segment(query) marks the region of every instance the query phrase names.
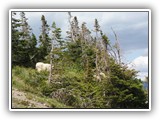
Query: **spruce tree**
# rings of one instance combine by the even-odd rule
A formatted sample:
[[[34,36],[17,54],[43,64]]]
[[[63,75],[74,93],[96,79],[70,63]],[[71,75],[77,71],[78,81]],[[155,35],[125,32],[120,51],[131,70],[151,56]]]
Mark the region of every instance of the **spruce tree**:
[[[19,45],[20,34],[21,34],[19,30],[20,26],[20,19],[15,18],[15,16],[17,13],[16,12],[12,12],[11,30],[12,34],[11,33],[12,37],[11,35],[12,43],[12,65],[16,65],[19,64],[19,59],[20,59],[18,55],[19,55],[19,48],[18,43]]]
[[[36,52],[35,53],[32,51],[35,51],[36,41],[32,41],[31,36],[31,29],[29,25],[27,20],[29,20],[26,17],[24,12],[20,12],[20,18],[19,20],[14,18],[12,20],[12,36],[13,34],[12,39],[13,43],[12,44],[13,50],[12,48],[13,52],[13,64],[18,65],[20,65],[28,67],[33,67],[33,60],[32,62],[33,58],[33,57]]]
[[[55,35],[53,37],[55,42],[57,43],[57,46],[63,46],[64,41],[62,40],[61,33],[62,31],[60,30],[62,29],[57,27],[55,22],[53,22],[52,25],[52,35]],[[56,39],[55,40],[55,38],[56,38]]]
[[[41,30],[41,35],[39,37],[39,50],[38,51],[39,55],[38,59],[39,57],[39,61],[41,61],[45,60],[45,57],[50,53],[51,47],[51,40],[49,36],[49,25],[47,24],[47,20],[46,20],[44,15],[42,15],[41,19],[42,23]]]
[[[37,41],[36,37],[34,33],[32,33],[30,45],[29,51],[30,63],[31,61],[30,65],[31,63],[31,67],[35,67],[35,65],[39,60],[37,58],[38,54],[38,50],[36,46],[37,46]]]

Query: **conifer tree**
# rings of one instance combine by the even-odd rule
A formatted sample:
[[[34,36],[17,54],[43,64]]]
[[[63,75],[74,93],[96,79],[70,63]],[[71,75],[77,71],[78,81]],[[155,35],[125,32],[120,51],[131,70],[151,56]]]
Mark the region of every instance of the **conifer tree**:
[[[19,59],[20,59],[18,55],[19,55],[19,49],[18,51],[19,48],[18,43],[19,45],[20,34],[21,34],[19,30],[20,26],[20,19],[15,18],[15,16],[17,13],[16,12],[12,12],[12,17],[11,21],[12,19],[11,23],[12,21],[11,25],[11,29],[12,35],[11,33],[12,37],[11,35],[12,41],[12,65],[17,65],[19,63]]]
[[[69,15],[68,22],[69,20],[70,29],[71,30],[67,31],[68,37],[71,41],[75,42],[76,40],[75,39],[73,27],[72,17],[71,12],[68,12],[68,17]]]
[[[41,35],[39,37],[39,45],[40,43],[39,48],[39,53],[38,51],[39,55],[39,60],[43,61],[48,54],[50,53],[51,47],[51,40],[49,36],[49,25],[47,24],[47,20],[46,20],[44,15],[42,15],[41,18],[42,23],[41,30]]]
[[[55,22],[53,22],[52,25],[52,34],[54,34],[54,37],[57,39],[54,39],[56,43],[54,43],[58,46],[63,46],[64,41],[62,40],[61,33],[62,31],[60,30],[62,29],[57,27]]]
[[[108,103],[111,108],[131,109],[142,109],[140,108],[146,109],[148,108],[147,97],[143,88],[142,82],[141,80],[136,78],[137,71],[136,71],[133,69],[128,69],[127,67],[120,65],[122,64],[117,64],[116,59],[115,61],[112,57],[109,61],[110,63],[111,76],[110,80],[111,79],[109,84],[104,85],[105,89],[105,95],[106,97],[104,98],[107,103],[107,101],[110,103]]]
[[[54,66],[54,69],[58,69],[57,68],[57,64],[61,61],[58,61],[63,58],[61,56],[62,50],[62,49],[64,41],[62,41],[61,34],[61,29],[56,27],[56,23],[54,22],[53,21],[51,29],[52,31],[51,47],[50,56],[50,60],[51,68],[49,78],[49,84],[53,78],[54,80],[53,72],[54,70],[53,71],[52,66]],[[59,60],[55,60],[57,59],[55,58],[60,58]],[[58,67],[60,67],[59,65]]]
[[[28,41],[28,44],[31,37],[31,30],[30,25],[29,27],[27,20],[29,19],[27,18],[26,17],[24,12],[20,12],[21,22],[21,30],[22,34],[21,39],[24,40]]]
[[[91,44],[93,44],[91,33],[91,32],[87,27],[85,22],[83,22],[81,26],[81,40],[84,40],[85,45],[86,43]]]
[[[78,24],[78,20],[76,16],[73,17],[71,14],[71,12],[68,12],[69,18],[70,29],[71,30],[67,31],[68,37],[69,38],[72,40],[70,41],[77,42],[75,41],[79,40],[80,36],[80,29]]]
[[[40,60],[37,59],[38,51],[37,46],[36,48],[37,44],[37,40],[36,37],[34,33],[32,33],[31,37],[30,48],[29,49],[29,53],[28,53],[30,58],[31,66],[31,67],[35,67],[35,64]]]
[[[31,29],[29,25],[27,20],[29,20],[26,17],[24,12],[20,12],[20,19],[18,20],[14,18],[13,19],[12,25],[13,27],[13,34],[12,38],[13,44],[12,43],[13,49],[13,53],[17,53],[13,55],[15,56],[14,57],[13,60],[16,65],[22,65],[28,67],[33,67],[34,62],[33,61],[35,55],[33,55],[37,52],[35,51],[36,47],[36,40],[33,40],[31,36]],[[16,36],[14,35],[17,34]],[[17,22],[19,23],[16,23]],[[17,27],[19,28],[16,28]],[[36,52],[33,52],[34,51]]]

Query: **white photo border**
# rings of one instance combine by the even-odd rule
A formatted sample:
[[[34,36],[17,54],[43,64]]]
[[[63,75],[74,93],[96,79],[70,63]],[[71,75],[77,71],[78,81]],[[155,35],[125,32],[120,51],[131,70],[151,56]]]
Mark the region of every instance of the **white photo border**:
[[[151,111],[151,10],[149,9],[10,9],[9,12],[9,110],[12,111]],[[149,80],[148,84],[149,100],[149,108],[147,109],[106,109],[108,108],[104,109],[87,109],[83,108],[85,109],[77,108],[79,109],[73,108],[66,109],[64,108],[58,108],[60,109],[54,108],[12,108],[12,67],[11,52],[12,54],[11,47],[12,42],[11,33],[11,24],[12,12],[23,12],[21,11],[28,12],[148,12],[148,70]]]

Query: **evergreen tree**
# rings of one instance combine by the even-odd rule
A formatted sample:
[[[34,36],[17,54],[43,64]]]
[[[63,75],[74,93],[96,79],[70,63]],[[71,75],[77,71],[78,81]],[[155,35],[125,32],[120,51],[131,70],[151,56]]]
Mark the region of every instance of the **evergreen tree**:
[[[50,57],[50,62],[51,66],[55,66],[54,67],[54,69],[58,69],[57,71],[53,70],[52,67],[51,68],[49,77],[49,81],[50,83],[53,78],[54,80],[54,76],[53,75],[59,70],[60,72],[60,68],[62,68],[62,58],[63,60],[62,56],[62,52],[63,46],[64,41],[62,41],[61,34],[61,29],[56,27],[56,23],[54,22],[53,21],[51,29],[52,31],[52,36],[51,49],[49,59]],[[61,65],[59,65],[60,63]]]
[[[30,59],[30,63],[32,67],[35,67],[35,64],[40,61],[37,59],[38,54],[38,50],[36,46],[37,46],[37,40],[35,34],[32,33],[31,40],[30,44],[29,53],[28,52]]]
[[[80,29],[78,24],[78,20],[76,16],[73,18],[72,26],[73,30],[73,34],[75,38],[75,40],[78,40],[80,35],[80,30],[78,29]]]
[[[87,27],[85,22],[83,22],[81,26],[81,40],[84,40],[85,45],[86,43],[91,44],[93,44],[91,33],[91,32]]]
[[[20,12],[21,22],[21,32],[22,34],[21,39],[24,40],[28,41],[28,44],[31,38],[31,30],[32,30],[28,24],[27,20],[29,19],[27,18],[26,17],[24,12]]]
[[[72,42],[77,42],[75,41],[79,40],[80,36],[80,29],[78,24],[78,20],[76,16],[73,17],[71,14],[71,12],[68,12],[69,18],[70,29],[71,30],[67,31],[68,37]]]
[[[41,19],[42,23],[41,30],[41,35],[39,37],[39,53],[38,51],[39,55],[39,60],[42,61],[44,60],[46,56],[50,53],[51,49],[51,40],[49,36],[49,25],[48,25],[44,15],[42,15]]]
[[[19,51],[18,50],[19,48],[18,43],[19,45],[20,34],[21,34],[19,30],[20,26],[20,19],[15,18],[15,16],[17,13],[16,12],[12,12],[12,23],[11,27],[12,35],[11,33],[12,37],[11,35],[12,41],[12,65],[17,65],[19,62],[19,55],[18,57]]]
[[[61,28],[57,28],[56,23],[54,21],[52,24],[52,30],[53,28],[52,33],[54,36],[52,37],[55,37],[54,40],[57,44],[57,46],[63,46],[64,41],[62,40],[61,33],[61,31],[62,33]],[[55,38],[56,38],[56,39],[55,40]]]
[[[30,26],[29,26],[27,21],[28,19],[26,17],[24,12],[20,12],[20,20],[18,20],[14,18],[13,17],[12,25],[13,27],[12,36],[13,34],[12,39],[13,43],[12,44],[13,50],[12,48],[13,54],[13,64],[18,65],[20,65],[28,67],[33,67],[33,60],[34,54],[36,53],[35,48],[36,50],[36,40],[33,40],[31,37],[31,30]],[[35,51],[35,53],[34,52],[32,51]]]
[[[136,76],[137,72],[133,69],[134,70],[131,70],[127,68],[126,67],[116,63],[115,60],[114,61],[111,57],[110,61],[111,77],[111,81],[110,79],[109,84],[104,83],[105,91],[105,99],[106,103],[108,101],[112,109],[113,108],[130,109],[137,109],[144,108],[142,109],[148,108],[148,103],[146,103],[147,99],[147,97],[143,89],[143,86],[141,80],[137,79]]]

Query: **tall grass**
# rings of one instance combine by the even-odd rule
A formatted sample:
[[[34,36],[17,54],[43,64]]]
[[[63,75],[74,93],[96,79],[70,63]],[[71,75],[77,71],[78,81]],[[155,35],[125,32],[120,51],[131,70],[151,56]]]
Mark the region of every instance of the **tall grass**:
[[[24,91],[28,91],[31,92],[36,93],[40,92],[37,90],[39,90],[39,86],[43,84],[47,84],[46,83],[45,81],[47,80],[46,73],[43,73],[39,74],[36,70],[29,68],[27,68],[16,66],[14,68],[13,66],[12,73],[12,86]]]
[[[17,66],[14,66],[12,69],[12,89],[17,89],[17,90],[25,92],[27,96],[26,96],[29,100],[34,98],[37,102],[44,103],[45,103],[49,106],[47,107],[56,108],[67,108],[70,107],[66,105],[57,101],[58,100],[49,97],[49,95],[52,91],[53,88],[52,85],[48,84],[48,73],[46,72],[38,72],[34,69]],[[17,104],[15,105],[21,107],[25,108],[28,108],[28,106],[27,106],[29,103],[23,101],[19,101],[14,98],[13,101],[14,102]],[[48,96],[47,95],[47,90],[49,91]],[[31,106],[29,107],[33,107],[35,106]]]

